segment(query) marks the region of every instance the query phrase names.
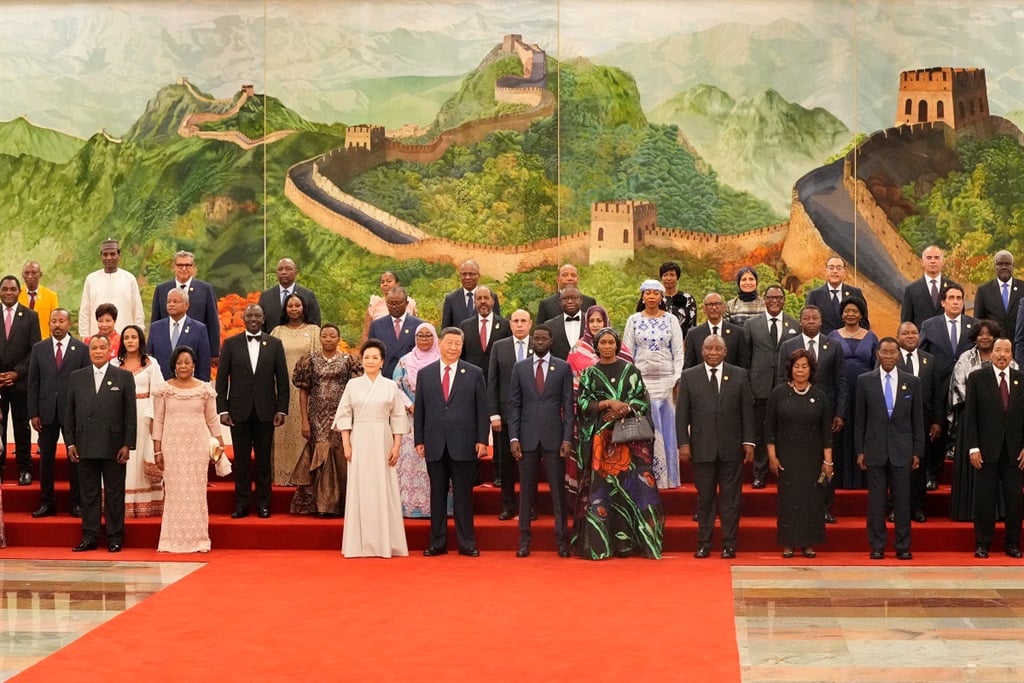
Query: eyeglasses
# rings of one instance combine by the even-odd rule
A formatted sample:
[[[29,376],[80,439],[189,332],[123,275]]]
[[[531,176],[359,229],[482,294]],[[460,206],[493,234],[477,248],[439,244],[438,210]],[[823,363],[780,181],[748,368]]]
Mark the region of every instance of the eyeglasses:
[[[724,306],[724,302],[719,301],[716,301],[712,302],[704,302],[703,306],[708,307],[715,307]]]
[[[174,266],[176,268],[190,268],[194,267],[194,263],[175,263]]]

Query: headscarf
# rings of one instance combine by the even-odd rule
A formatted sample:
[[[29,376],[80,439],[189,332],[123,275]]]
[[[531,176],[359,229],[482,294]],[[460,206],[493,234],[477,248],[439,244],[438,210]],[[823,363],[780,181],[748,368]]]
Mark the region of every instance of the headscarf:
[[[759,280],[756,270],[750,267],[744,266],[738,271],[736,277],[736,281],[738,293],[738,298],[742,301],[751,302],[758,298],[757,284]],[[744,274],[749,273],[755,278],[755,289],[751,292],[744,292],[740,287],[740,281]]]
[[[658,291],[665,295],[666,290],[664,284],[658,280],[652,279],[647,279],[640,284],[640,293],[642,294],[647,291]]]
[[[605,308],[599,305],[594,305],[588,308],[583,319],[583,332],[577,344],[585,345],[585,352],[588,352],[593,360],[590,364],[596,361],[596,345],[594,341],[594,337],[589,330],[589,319],[595,313],[601,314],[603,321],[602,329],[607,328],[611,328],[609,317]],[[633,362],[633,357],[629,349],[622,345],[620,337],[619,342],[620,349],[618,353],[619,358],[631,363]]]
[[[422,329],[428,329],[433,337],[433,342],[431,348],[425,351],[416,346],[402,358],[402,364],[405,368],[410,388],[415,391],[418,372],[427,365],[440,359],[437,335],[434,325],[424,322],[417,326],[415,332],[419,333]]]

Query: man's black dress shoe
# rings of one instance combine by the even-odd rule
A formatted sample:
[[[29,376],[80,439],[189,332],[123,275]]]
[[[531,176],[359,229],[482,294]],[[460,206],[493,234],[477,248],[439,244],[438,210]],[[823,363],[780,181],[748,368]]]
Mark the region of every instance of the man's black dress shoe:
[[[516,558],[524,558],[529,557],[530,553],[529,545],[521,545],[516,552]]]
[[[766,481],[761,478],[755,478],[752,484],[752,488],[757,489],[761,489],[766,488]]]
[[[896,555],[896,560],[913,560],[912,552],[909,550],[897,550]]]
[[[71,509],[70,516],[77,518],[82,518],[82,509],[80,505],[73,505]]]
[[[558,549],[558,558],[571,558],[572,554],[571,551],[567,545],[561,545]]]
[[[1021,549],[1017,546],[1012,545],[1008,545],[1005,550],[1005,554],[1011,558],[1020,559],[1022,558],[1022,554]]]
[[[461,555],[469,557],[479,557],[480,554],[477,548],[460,548],[458,552]]]
[[[121,544],[114,542],[108,543],[108,551],[111,553],[116,553],[120,552],[122,548]]]
[[[700,546],[694,554],[694,558],[703,559],[710,557],[710,547],[706,546]]]
[[[257,517],[264,519],[271,517],[271,514],[268,508],[259,508],[257,512]]]
[[[884,559],[885,555],[883,550],[879,549],[872,549],[869,556],[870,560],[880,560]]]
[[[936,480],[928,480],[926,483],[926,490],[933,491],[937,490],[938,485]]]
[[[530,514],[531,521],[536,521],[538,518],[536,511],[535,510],[531,510],[531,516]]]
[[[94,540],[90,541],[82,540],[78,545],[72,548],[72,552],[80,552],[87,551],[96,550],[98,546],[97,542]]]
[[[30,472],[20,472],[18,480],[18,486],[26,486],[32,484],[32,478]]]
[[[914,522],[921,523],[926,523],[926,517],[922,510],[918,510],[913,513],[912,518]]]
[[[699,518],[697,513],[694,513],[692,516],[692,521],[697,522],[699,521]]]
[[[826,511],[824,515],[824,521],[829,524],[836,524],[837,520],[835,516],[830,512]]]
[[[735,549],[731,547],[726,547],[721,552],[721,559],[735,559],[736,555]]]
[[[499,478],[494,478],[493,482],[493,486],[496,488],[501,488],[502,484],[502,480],[499,476]]]
[[[516,516],[514,510],[508,509],[506,508],[501,511],[498,516],[498,521],[507,521],[512,519]]]
[[[447,548],[441,547],[429,547],[423,551],[423,555],[427,557],[431,557],[443,555],[447,554],[448,552]]]
[[[40,508],[31,513],[31,518],[39,518],[51,516],[55,516],[56,512],[54,508],[49,507],[45,506],[41,506]]]
[[[895,515],[894,511],[890,511],[887,515],[886,518],[889,523],[894,523],[895,521]]]
[[[979,544],[976,547],[974,554],[975,557],[979,559],[986,559],[989,557],[989,553],[988,548],[984,545]]]
[[[237,509],[231,513],[231,519],[238,519],[246,517],[249,515],[249,511],[246,509]]]

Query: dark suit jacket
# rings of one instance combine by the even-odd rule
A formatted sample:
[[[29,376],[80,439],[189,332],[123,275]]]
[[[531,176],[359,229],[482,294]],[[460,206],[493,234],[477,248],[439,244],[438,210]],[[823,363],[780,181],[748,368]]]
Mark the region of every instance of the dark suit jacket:
[[[996,277],[978,287],[975,295],[973,317],[979,320],[989,319],[998,322],[1004,334],[1010,338],[1014,337],[1018,316],[1018,309],[1024,297],[1024,281],[1016,278],[1011,278],[1009,292],[1009,310],[1004,310],[1001,289],[1001,282]]]
[[[434,362],[421,369],[418,373],[414,412],[414,437],[416,445],[425,445],[425,460],[433,462],[439,461],[447,449],[450,459],[458,461],[476,461],[476,443],[487,443],[490,427],[485,384],[482,369],[461,360],[455,364],[448,401],[444,401],[441,384],[441,361]]]
[[[821,331],[818,336],[817,363],[814,385],[823,391],[828,397],[831,405],[833,417],[842,417],[846,415],[849,397],[849,391],[845,368],[845,356],[840,342],[825,336]],[[786,359],[796,349],[805,348],[803,334],[786,340],[779,347],[777,378],[777,384],[784,382]]]
[[[466,307],[466,291],[461,287],[446,295],[443,304],[441,327],[458,327],[463,320],[476,316],[475,307]],[[493,303],[492,315],[500,316],[500,303],[497,293],[491,288]]]
[[[254,409],[260,422],[272,422],[276,413],[287,414],[289,407],[289,375],[283,345],[280,340],[265,333],[261,334],[259,354],[255,372],[251,368],[245,332],[225,339],[221,354],[216,381],[217,409],[220,414],[227,413],[235,423],[248,421]]]
[[[821,310],[822,318],[822,326],[821,333],[826,336],[836,329],[844,326],[841,316],[841,311],[837,313],[832,302],[829,285],[827,283],[808,292],[804,304],[817,306]],[[861,289],[844,284],[841,288],[840,301],[851,296],[858,297],[867,304],[867,301]],[[866,329],[870,329],[870,322],[866,313],[860,324]]]
[[[208,332],[204,324],[186,315],[182,320],[177,346],[190,346],[196,353],[195,378],[208,383],[211,376],[211,351]],[[165,381],[174,376],[173,368],[170,367],[170,360],[173,349],[170,340],[171,319],[166,317],[152,323],[147,340],[147,353],[158,359]]]
[[[263,332],[270,332],[273,328],[282,323],[281,289],[278,284],[260,293],[259,304],[263,309],[265,317]],[[307,308],[306,315],[310,322],[320,327],[322,321],[319,303],[314,293],[310,290],[296,283],[290,288],[305,300]]]
[[[860,375],[857,379],[854,435],[855,455],[865,455],[865,463],[869,466],[884,466],[889,463],[897,467],[910,467],[913,456],[923,457],[925,440],[922,395],[919,378],[897,369],[897,380],[894,388],[894,405],[892,418],[888,416],[882,385],[881,370],[876,369]]]
[[[549,356],[543,392],[538,394],[536,379],[537,360],[531,357],[515,365],[513,369],[508,404],[510,440],[518,439],[522,450],[531,452],[541,450],[557,453],[563,442],[572,442],[574,425],[574,401],[571,369],[566,361]]]
[[[565,317],[563,313],[559,312],[555,317],[543,321],[552,331],[552,344],[549,352],[554,356],[566,361],[568,355],[571,350],[571,345],[566,334],[565,323]],[[585,316],[582,310],[579,314],[581,318],[581,325],[580,330],[582,335],[585,328]]]
[[[539,321],[546,321],[562,314],[563,310],[560,300],[560,293],[557,292],[539,302],[537,314],[534,320]],[[588,309],[597,304],[594,298],[581,293],[582,298],[580,312],[581,316],[585,316]]]
[[[387,348],[382,371],[385,377],[392,378],[396,367],[400,359],[415,348],[415,332],[417,327],[425,321],[417,317],[406,314],[400,334],[396,339],[393,320],[389,314],[372,320],[369,331],[369,337],[378,339],[384,343]]]
[[[686,334],[684,342],[684,369],[703,363],[702,348],[704,341],[711,333],[710,325],[705,322],[690,329]],[[727,350],[724,362],[735,365],[740,365],[740,349],[743,343],[743,327],[723,320],[719,325],[719,333],[725,341]]]
[[[486,349],[482,348],[479,331],[479,319],[476,314],[462,321],[459,326],[465,334],[462,352],[462,359],[478,367],[483,371],[485,382],[488,378],[489,360],[492,348],[495,342],[512,335],[508,320],[492,313],[490,317],[490,329],[488,335],[488,345]]]
[[[193,279],[188,289],[189,305],[187,316],[205,325],[208,336],[208,343],[211,355],[216,358],[219,354],[220,344],[220,324],[216,293],[210,284],[201,280]],[[157,321],[168,317],[166,310],[166,297],[168,292],[178,285],[174,279],[158,284],[155,290],[151,310],[151,325]]]
[[[27,381],[32,347],[41,340],[38,316],[34,311],[20,304],[16,304],[12,319],[10,338],[6,337],[4,333],[4,307],[0,304],[0,372],[15,371],[18,375],[14,385],[14,390],[23,392],[27,391]]]
[[[939,388],[939,379],[937,375],[934,356],[918,348],[916,373],[921,385],[923,410],[926,430],[932,424],[942,424],[946,417],[946,391]],[[906,351],[901,348],[897,367],[902,371],[906,371]]]
[[[957,349],[955,355],[950,345],[949,328],[945,315],[941,314],[930,318],[920,325],[920,335],[919,348],[931,354],[934,358],[937,370],[939,386],[938,390],[944,395],[948,388],[949,381],[956,361],[962,353],[973,346],[969,334],[977,322],[973,317],[961,315],[961,322],[958,330]]]
[[[753,401],[746,371],[740,367],[724,363],[720,365],[719,394],[716,400],[703,363],[683,371],[676,406],[676,432],[679,446],[690,444],[693,463],[709,463],[717,459],[724,462],[742,460],[744,456],[743,444],[755,442]]]
[[[778,357],[778,349],[771,338],[768,321],[764,313],[759,313],[745,321],[743,341],[740,352],[740,365],[747,369],[753,397],[757,400],[767,400],[776,382]],[[780,347],[787,339],[800,335],[799,326],[794,318],[781,312],[779,326],[780,332],[779,343]]]
[[[500,415],[505,422],[509,420],[507,404],[513,368],[517,362],[515,345],[516,339],[511,336],[495,341],[491,349],[487,374],[488,408],[490,415]],[[533,352],[527,337],[525,359],[533,360]]]
[[[75,446],[81,459],[116,459],[119,448],[126,447],[133,451],[136,447],[137,417],[134,376],[128,371],[108,365],[98,393],[93,380],[94,369],[91,363],[85,367],[75,370],[70,376],[65,414],[65,442],[68,447]]]
[[[940,277],[939,294],[939,306],[933,304],[928,284],[923,275],[912,282],[905,288],[901,307],[900,322],[912,321],[920,330],[924,320],[942,314],[941,302],[948,287],[957,284],[944,276]]]
[[[90,366],[88,348],[79,340],[67,335],[62,346],[63,356],[61,369],[57,371],[53,345],[50,339],[43,340],[34,345],[31,352],[28,376],[28,414],[30,418],[39,417],[43,425],[64,425],[64,415],[67,403],[67,389],[71,374],[76,370]]]
[[[1024,375],[1019,371],[1007,368],[1007,384],[1009,392],[1009,409],[1004,411],[994,367],[985,366],[972,372],[967,378],[964,418],[967,454],[971,449],[979,448],[984,462],[993,463],[997,461],[1004,445],[1010,458],[1015,459],[1024,445]]]

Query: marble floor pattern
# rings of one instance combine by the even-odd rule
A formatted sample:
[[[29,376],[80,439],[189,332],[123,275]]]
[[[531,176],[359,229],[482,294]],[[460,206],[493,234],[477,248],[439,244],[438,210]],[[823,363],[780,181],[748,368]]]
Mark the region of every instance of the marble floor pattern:
[[[1,560],[0,565],[0,681],[8,679],[98,626],[201,567],[204,563],[158,562],[121,562],[18,560]]]
[[[1024,682],[1024,570],[1020,567],[765,567],[736,567],[732,569],[737,638],[743,683],[790,681],[813,682],[945,682],[949,681]]]

